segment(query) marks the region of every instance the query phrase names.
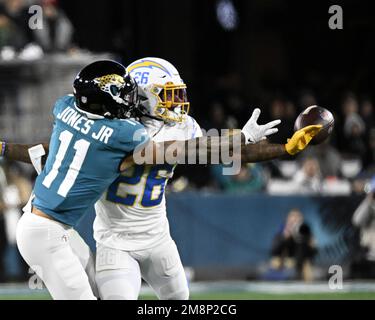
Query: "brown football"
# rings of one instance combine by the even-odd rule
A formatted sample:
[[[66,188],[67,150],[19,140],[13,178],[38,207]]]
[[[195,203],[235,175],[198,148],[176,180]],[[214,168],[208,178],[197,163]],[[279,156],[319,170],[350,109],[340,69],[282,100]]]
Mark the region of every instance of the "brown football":
[[[294,126],[294,130],[296,131],[302,128],[310,125],[321,124],[323,127],[321,131],[314,137],[310,143],[314,145],[319,144],[325,141],[329,137],[333,130],[334,126],[334,117],[330,111],[322,107],[314,105],[307,108],[299,114],[295,122]]]

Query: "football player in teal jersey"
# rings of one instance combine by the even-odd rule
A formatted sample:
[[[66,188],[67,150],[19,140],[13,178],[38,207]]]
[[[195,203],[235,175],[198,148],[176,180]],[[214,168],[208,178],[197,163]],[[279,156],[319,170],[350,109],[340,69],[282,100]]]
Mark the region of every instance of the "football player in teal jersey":
[[[93,206],[108,186],[118,177],[120,164],[125,157],[131,154],[136,147],[148,141],[148,134],[140,123],[127,118],[133,109],[138,105],[137,86],[120,63],[105,60],[95,62],[83,68],[74,81],[74,95],[68,95],[58,99],[53,109],[54,123],[49,146],[49,152],[44,168],[36,180],[29,209],[25,211],[17,226],[17,245],[22,256],[44,282],[53,299],[96,299],[87,275],[79,259],[70,245],[68,230],[74,227],[89,207]],[[134,133],[139,137],[136,141],[133,137]]]
[[[314,131],[309,129],[304,132],[300,132],[288,142],[287,146],[281,145],[268,145],[252,144],[247,146],[244,150],[243,159],[246,161],[259,161],[274,158],[289,153],[300,151],[305,147],[311,138]],[[262,139],[272,127],[271,124],[267,124],[271,127],[258,125],[256,122],[259,110],[256,110],[251,120],[242,130],[243,138],[247,139],[248,135],[252,136],[252,142],[255,143]],[[6,155],[16,158],[18,146],[8,144],[8,149]],[[21,149],[18,149],[20,151],[18,160],[22,160],[23,155],[22,154]],[[200,140],[206,140],[208,137],[201,137]],[[132,155],[129,155],[128,159],[132,159]],[[213,138],[210,142],[211,143],[215,142]],[[125,168],[128,162],[124,162]],[[26,161],[30,161],[30,159],[23,159]]]

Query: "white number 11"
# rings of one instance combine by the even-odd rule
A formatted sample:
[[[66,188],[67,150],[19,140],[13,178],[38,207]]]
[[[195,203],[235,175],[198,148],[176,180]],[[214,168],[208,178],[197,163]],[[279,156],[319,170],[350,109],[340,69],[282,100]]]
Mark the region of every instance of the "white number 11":
[[[81,139],[75,142],[74,147],[76,153],[70,165],[66,175],[57,192],[60,196],[65,197],[69,191],[72,187],[77,177],[82,166],[88,151],[90,144],[87,140]],[[51,184],[56,178],[59,172],[58,171],[67,152],[69,146],[74,135],[70,132],[65,130],[59,135],[60,145],[58,151],[55,158],[55,161],[50,172],[46,176],[42,183],[46,188],[50,188]]]

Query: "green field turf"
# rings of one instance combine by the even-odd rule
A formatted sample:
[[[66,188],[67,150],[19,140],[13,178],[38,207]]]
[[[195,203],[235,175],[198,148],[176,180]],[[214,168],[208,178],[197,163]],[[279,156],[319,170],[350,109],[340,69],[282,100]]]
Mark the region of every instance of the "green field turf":
[[[236,292],[214,293],[201,294],[191,294],[191,300],[375,300],[375,292],[353,292],[331,293],[316,293],[300,294],[302,293],[275,294],[248,292]],[[0,295],[0,300],[49,300],[50,298],[48,294],[35,294],[31,295]],[[141,300],[147,300],[156,299],[156,297],[152,295],[142,295]]]
[[[329,288],[327,282],[324,281],[311,283],[295,282],[273,282],[251,281],[226,281],[204,282],[193,282],[189,284],[191,300],[349,300],[375,300],[375,281],[369,280],[364,280],[360,281],[346,281],[341,290],[334,290]],[[49,300],[50,297],[46,289],[40,290],[29,290],[28,283],[22,284],[0,284],[0,300]],[[156,297],[151,288],[143,284],[140,294],[140,300],[154,300]]]
[[[252,292],[228,292],[224,293],[216,292],[218,293],[211,292],[213,293],[201,294],[192,294],[190,299],[193,300],[345,300],[375,300],[375,292],[364,292],[332,293],[316,293],[302,294],[298,293],[292,294],[293,293],[283,294],[260,293]],[[154,296],[142,296],[141,299],[154,299]]]

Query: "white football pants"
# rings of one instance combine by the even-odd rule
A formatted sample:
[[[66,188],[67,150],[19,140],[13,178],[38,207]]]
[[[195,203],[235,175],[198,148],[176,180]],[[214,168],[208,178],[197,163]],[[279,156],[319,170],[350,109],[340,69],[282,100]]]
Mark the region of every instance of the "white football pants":
[[[96,293],[94,260],[89,248],[77,232],[70,227],[63,224],[34,214],[30,212],[25,212],[19,221],[17,227],[17,242],[18,248],[23,258],[43,281],[47,288],[53,299],[64,300],[87,300],[96,299],[94,294]]]
[[[168,240],[153,248],[145,250],[131,251],[124,251],[107,247],[100,244],[97,245],[96,263],[96,281],[101,299],[106,300],[134,300],[138,299],[141,286],[141,279],[143,278],[155,292],[159,299],[166,300],[187,300],[189,297],[189,292],[188,285],[184,270],[177,248],[173,239],[169,238]]]

